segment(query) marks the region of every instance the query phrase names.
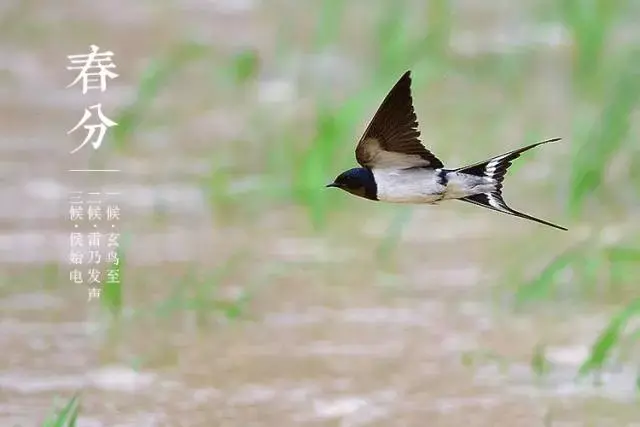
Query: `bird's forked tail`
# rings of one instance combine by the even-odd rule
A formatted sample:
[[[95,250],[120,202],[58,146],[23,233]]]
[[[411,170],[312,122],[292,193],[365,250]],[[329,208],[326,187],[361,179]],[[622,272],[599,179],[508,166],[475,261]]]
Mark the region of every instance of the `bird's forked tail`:
[[[529,145],[524,147],[492,158],[491,159],[456,169],[455,172],[494,179],[495,181],[495,189],[491,192],[476,194],[458,199],[497,211],[508,214],[527,219],[565,231],[568,229],[531,216],[512,209],[504,202],[502,195],[502,183],[505,175],[512,161],[519,157],[522,153],[542,144],[559,141],[561,138],[555,138]]]

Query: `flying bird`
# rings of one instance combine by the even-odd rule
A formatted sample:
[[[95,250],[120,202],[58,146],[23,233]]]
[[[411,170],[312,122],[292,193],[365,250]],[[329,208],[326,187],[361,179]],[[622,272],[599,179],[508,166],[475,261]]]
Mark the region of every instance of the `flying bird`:
[[[442,162],[420,142],[417,118],[413,108],[410,71],[406,71],[384,99],[357,145],[355,152],[356,160],[362,167],[350,169],[340,174],[328,187],[335,187],[357,196],[376,201],[395,203],[434,204],[446,200],[460,200],[500,212],[533,221],[566,231],[564,227],[542,220],[510,208],[503,199],[502,192],[503,180],[509,166],[524,152],[543,144],[559,141],[559,137],[535,143],[481,162],[454,169],[445,168]]]

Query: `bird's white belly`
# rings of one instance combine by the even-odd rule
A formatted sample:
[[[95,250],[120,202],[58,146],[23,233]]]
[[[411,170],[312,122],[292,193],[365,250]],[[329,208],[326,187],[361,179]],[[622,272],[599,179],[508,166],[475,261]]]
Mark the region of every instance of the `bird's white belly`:
[[[445,188],[443,185],[438,184],[436,173],[433,169],[416,168],[403,170],[391,169],[374,169],[372,170],[377,186],[377,194],[378,200],[387,202],[400,203],[432,204],[442,199]]]

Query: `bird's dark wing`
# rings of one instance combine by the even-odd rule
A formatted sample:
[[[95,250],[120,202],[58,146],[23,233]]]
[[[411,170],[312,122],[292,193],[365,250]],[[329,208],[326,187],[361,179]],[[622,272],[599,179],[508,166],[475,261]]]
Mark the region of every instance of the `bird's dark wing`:
[[[356,148],[356,159],[361,166],[372,168],[399,168],[422,167],[440,168],[444,166],[441,161],[422,145],[419,139],[420,135],[417,118],[412,103],[410,71],[407,71],[394,86],[383,101],[360,140]]]

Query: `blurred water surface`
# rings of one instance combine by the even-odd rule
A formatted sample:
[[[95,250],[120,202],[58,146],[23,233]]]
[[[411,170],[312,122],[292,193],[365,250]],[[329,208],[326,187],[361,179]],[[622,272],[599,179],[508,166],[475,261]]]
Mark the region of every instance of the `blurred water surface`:
[[[411,209],[384,207],[332,193],[321,193],[336,205],[321,233],[311,227],[307,211],[290,197],[293,176],[282,169],[292,155],[310,147],[318,98],[330,98],[337,108],[370,81],[378,47],[370,35],[387,3],[355,1],[345,7],[338,42],[326,49],[313,49],[320,2],[196,1],[64,2],[7,1],[1,6],[0,119],[0,261],[3,265],[0,286],[0,424],[35,425],[44,419],[55,400],[83,391],[79,426],[391,426],[529,426],[639,426],[637,347],[598,379],[575,380],[575,374],[609,317],[638,290],[571,303],[569,299],[525,313],[504,309],[522,277],[532,276],[555,255],[579,239],[585,225],[577,224],[566,234],[457,203]],[[427,59],[416,66],[413,94],[425,142],[446,164],[469,163],[522,145],[533,137],[569,136],[576,107],[569,91],[568,65],[573,46],[563,25],[535,21],[534,2],[480,4],[451,1],[455,21],[448,47],[460,66],[481,71],[483,63],[527,51],[533,59],[511,74],[527,77],[519,90],[507,79],[501,92],[481,76],[475,80],[444,72]],[[96,301],[88,302],[85,287],[69,283],[69,221],[65,219],[70,191],[120,191],[121,230],[127,241],[122,314],[114,321]],[[81,136],[67,135],[90,103],[102,102],[104,112],[113,120],[136,99],[142,75],[171,49],[187,43],[204,46],[205,56],[179,69],[141,114],[141,120],[116,150],[114,138],[107,138],[100,154],[68,154]],[[566,173],[561,172],[572,147],[568,140],[522,158],[507,179],[505,192],[513,205],[563,224]],[[114,52],[118,75],[105,93],[82,95],[78,87],[64,89],[75,76],[66,70],[66,55],[88,52],[90,43]],[[354,142],[385,92],[382,88],[362,111],[334,161],[327,182],[353,161]],[[259,57],[258,75],[245,85],[233,85],[225,72],[235,55],[249,47]],[[616,223],[595,212],[588,220],[607,222],[614,241],[627,230],[629,206],[614,204]],[[615,40],[622,46],[640,41],[632,16],[625,18],[615,32]],[[405,25],[418,29],[428,9],[419,2],[404,2],[413,13]],[[397,215],[406,219],[394,251],[384,252]],[[118,174],[80,174],[68,168],[121,168]],[[545,346],[544,375],[536,374],[535,348]],[[294,129],[294,143],[283,148],[283,128]],[[508,269],[517,270],[520,278],[503,281]],[[427,87],[419,79],[442,74]],[[223,175],[224,185],[205,184]],[[398,64],[398,74],[414,64]]]

